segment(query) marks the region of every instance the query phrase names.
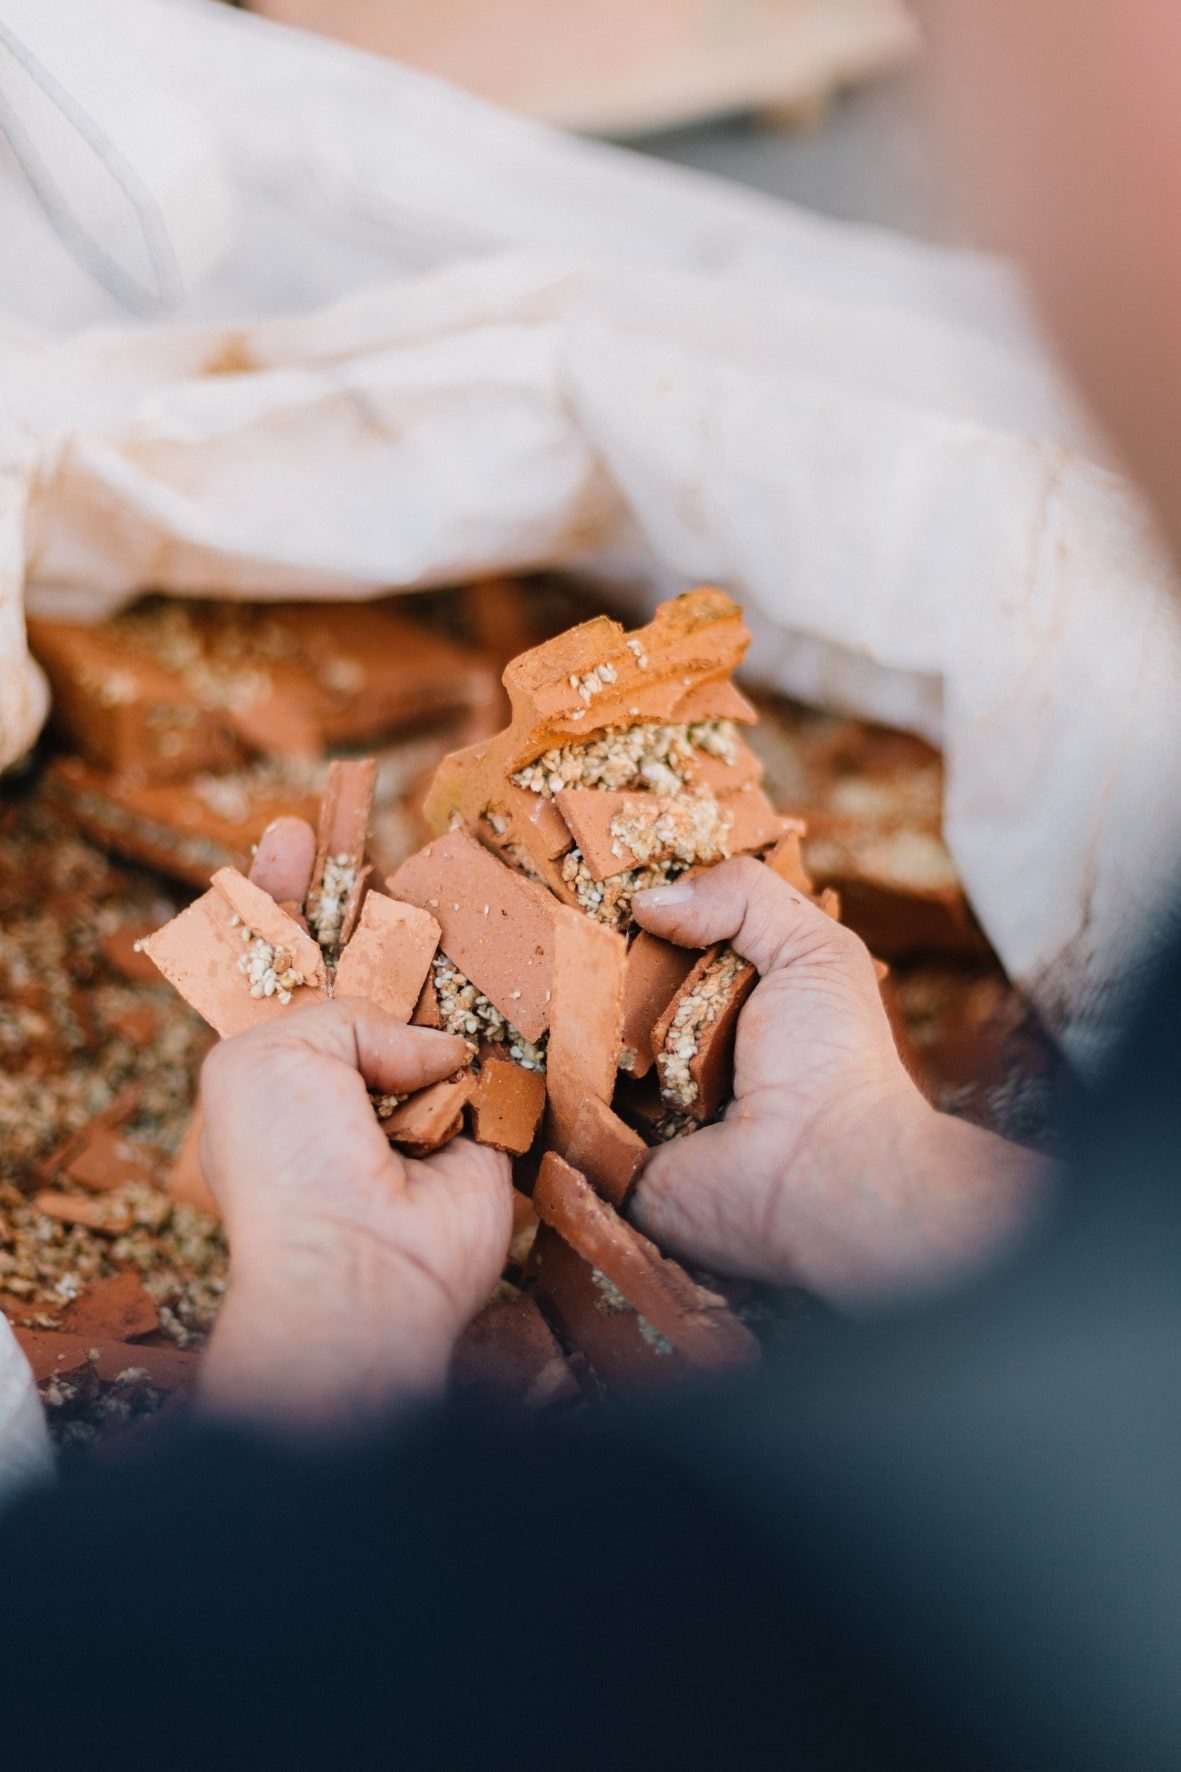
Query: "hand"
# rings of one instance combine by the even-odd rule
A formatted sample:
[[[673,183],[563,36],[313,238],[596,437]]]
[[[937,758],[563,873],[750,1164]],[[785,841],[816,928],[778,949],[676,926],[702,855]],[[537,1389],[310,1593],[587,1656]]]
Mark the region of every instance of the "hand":
[[[871,957],[864,944],[762,864],[741,858],[635,897],[634,914],[644,929],[693,948],[725,940],[762,975],[740,1017],[736,1041],[734,1099],[722,1122],[657,1149],[644,1167],[631,1212],[637,1223],[668,1250],[716,1271],[778,1283],[796,1282],[845,1304],[938,1281],[980,1258],[1025,1220],[1041,1165],[1031,1154],[931,1108],[898,1056]]]
[[[443,1384],[456,1339],[487,1298],[503,1267],[511,1231],[511,1182],[506,1158],[459,1138],[425,1162],[403,1158],[386,1142],[366,1088],[405,1094],[456,1072],[470,1057],[464,1042],[445,1034],[404,1026],[365,1002],[343,999],[291,1014],[216,1046],[202,1073],[203,1169],[223,1212],[232,1255],[231,1285],[202,1369],[203,1397],[210,1407],[295,1420],[346,1415]]]

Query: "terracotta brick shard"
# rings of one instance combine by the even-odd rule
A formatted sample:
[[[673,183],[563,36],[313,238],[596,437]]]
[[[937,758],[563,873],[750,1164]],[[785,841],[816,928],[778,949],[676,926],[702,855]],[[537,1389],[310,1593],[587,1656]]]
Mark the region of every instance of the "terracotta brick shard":
[[[661,605],[651,623],[631,634],[605,615],[571,629],[512,661],[503,675],[513,714],[510,726],[496,738],[452,755],[440,765],[425,810],[432,829],[446,830],[457,815],[474,831],[486,814],[496,822],[499,846],[514,846],[536,861],[553,835],[541,842],[524,803],[504,792],[514,774],[551,748],[587,742],[607,729],[645,722],[677,723],[715,717],[754,719],[754,712],[727,680],[744,655],[750,639],[737,605],[720,590],[700,589]],[[723,710],[718,716],[705,711],[711,705]]]
[[[683,766],[684,778],[695,788],[720,796],[726,796],[750,786],[757,786],[763,776],[763,766],[759,758],[742,740],[735,736],[732,741],[729,756],[718,756],[695,746]]]
[[[666,1338],[658,1336],[623,1298],[612,1292],[601,1274],[555,1231],[543,1223],[538,1230],[531,1267],[536,1298],[545,1314],[557,1325],[567,1345],[577,1350],[601,1382],[618,1392],[636,1391],[692,1376],[693,1367]]]
[[[211,888],[222,897],[241,924],[275,948],[287,951],[308,985],[324,985],[326,975],[322,955],[317,944],[303,927],[276,903],[267,892],[233,869],[220,869],[211,878]]]
[[[728,842],[730,855],[737,855],[759,851],[778,841],[791,822],[775,811],[767,797],[758,787],[748,787],[724,798],[720,803],[731,819]]]
[[[171,1199],[191,1206],[214,1217],[220,1217],[220,1209],[205,1177],[200,1158],[200,1150],[203,1127],[202,1118],[199,1108],[195,1108],[187,1126],[168,1178],[166,1190]]]
[[[102,1382],[110,1384],[130,1369],[145,1371],[154,1387],[169,1393],[184,1393],[191,1389],[197,1377],[200,1357],[195,1353],[176,1349],[88,1337],[72,1333],[17,1329],[14,1333],[31,1365],[36,1383],[41,1384],[55,1377],[67,1377],[88,1365],[93,1355],[97,1375]]]
[[[412,1096],[382,1122],[382,1128],[390,1140],[414,1156],[426,1156],[446,1145],[462,1131],[464,1111],[475,1091],[476,1079],[469,1071],[459,1077],[434,1084]]]
[[[578,1399],[579,1388],[568,1363],[550,1327],[533,1299],[523,1294],[515,1299],[491,1303],[482,1310],[462,1335],[456,1349],[452,1371],[453,1386],[461,1394],[480,1397],[496,1403],[538,1410]]]
[[[462,829],[438,839],[409,859],[387,882],[392,895],[429,911],[440,923],[442,950],[500,1013],[534,1043],[549,1027],[554,965],[553,921],[557,907],[543,888],[513,872]]]
[[[134,1143],[117,1129],[99,1124],[95,1126],[89,1135],[64,1166],[64,1175],[70,1184],[93,1191],[110,1191],[134,1182],[151,1185],[157,1179],[161,1166],[161,1153],[140,1143]]]
[[[787,827],[777,842],[765,858],[767,865],[791,886],[807,897],[812,897],[815,890],[814,883],[804,863],[802,851],[802,840],[806,833],[806,824],[798,821],[786,821]]]
[[[663,1096],[669,1105],[686,1112],[699,1122],[711,1119],[732,1091],[734,1047],[738,1017],[745,1002],[759,980],[756,968],[737,959],[727,947],[719,945],[704,952],[653,1031],[653,1043]],[[733,970],[709,1000],[710,1008],[697,1030],[690,1026],[678,1028],[678,1013],[688,1000],[701,993],[719,965]],[[677,1059],[682,1057],[678,1049],[679,1038],[693,1038],[695,1050],[684,1058],[695,1092],[692,1100],[679,1099],[669,1083]]]
[[[219,1035],[225,1038],[287,1012],[278,994],[254,997],[247,977],[238,968],[245,950],[241,926],[234,925],[230,899],[221,891],[210,890],[146,941],[145,948],[166,978]],[[309,936],[256,887],[249,890],[265,903],[260,908],[270,927],[292,944],[298,942],[310,965]],[[304,974],[307,981],[292,997],[302,1007],[327,1000],[322,956],[317,947],[314,969]],[[255,905],[254,898],[240,892],[251,883],[236,875],[234,891],[240,902]]]
[[[693,950],[680,947],[642,931],[632,942],[628,952],[625,974],[624,1004],[621,1048],[629,1062],[622,1063],[620,1067],[637,1080],[646,1075],[654,1063],[653,1030],[697,961],[698,954]]]
[[[357,925],[338,963],[334,986],[335,996],[362,996],[401,1021],[408,1023],[431,972],[431,965],[441,938],[441,926],[428,912],[375,891],[367,895]]]
[[[586,918],[582,913],[562,907],[555,912],[553,1005],[547,1061],[547,1083],[554,1130],[560,1148],[564,1149],[572,1135],[583,1103],[592,1096],[609,1105],[614,1091],[622,1029],[626,946],[623,937]]]
[[[133,1270],[125,1269],[112,1277],[94,1282],[66,1307],[62,1317],[62,1329],[65,1333],[108,1341],[125,1342],[154,1333],[159,1327],[159,1317],[154,1303],[139,1277]]]
[[[53,1190],[43,1190],[34,1196],[34,1206],[46,1216],[67,1224],[81,1226],[104,1235],[121,1236],[130,1230],[133,1220],[131,1209],[124,1201],[104,1194],[82,1193],[69,1193]]]
[[[54,721],[97,765],[161,781],[228,764],[241,758],[241,748],[221,709],[201,707],[173,670],[144,650],[130,647],[118,621],[95,625],[29,621],[30,642],[54,689]]]
[[[539,1127],[546,1100],[546,1082],[542,1074],[524,1068],[511,1059],[486,1046],[481,1053],[481,1069],[472,1100],[473,1135],[476,1142],[515,1155],[523,1155],[531,1148]]]
[[[321,805],[315,860],[307,895],[308,920],[326,946],[347,944],[357,919],[366,884],[365,854],[374,803],[377,765],[374,757],[347,761],[335,760],[329,768]],[[341,887],[345,899],[339,912],[333,914],[331,930],[326,921],[329,894],[326,889],[327,878],[339,865],[349,870]]]
[[[708,798],[674,798],[653,794],[572,788],[556,795],[556,804],[594,879],[601,880],[643,864],[680,858],[690,863],[719,861],[729,853],[729,824],[717,803]],[[703,847],[681,848],[694,827],[688,821],[691,813],[699,813]],[[645,853],[638,856],[629,843],[627,833],[645,832]]]
[[[296,787],[262,783],[239,788],[234,777],[200,777],[168,783],[141,782],[135,777],[104,773],[75,756],[55,758],[45,772],[47,795],[64,809],[83,832],[99,844],[203,890],[215,868],[230,865],[248,870],[252,846],[261,828],[278,815],[296,811],[314,817],[317,799]],[[224,808],[218,791],[228,783],[234,784]]]
[[[649,1152],[645,1140],[599,1099],[587,1098],[580,1110],[566,1152],[567,1161],[587,1178],[602,1197],[618,1210],[624,1209]]]
[[[611,1289],[684,1358],[703,1370],[720,1370],[753,1363],[759,1357],[756,1341],[717,1295],[696,1284],[678,1264],[661,1255],[656,1246],[629,1225],[595,1191],[585,1177],[552,1151],[543,1158],[532,1200],[542,1223],[551,1227],[610,1284],[603,1289],[609,1298]]]

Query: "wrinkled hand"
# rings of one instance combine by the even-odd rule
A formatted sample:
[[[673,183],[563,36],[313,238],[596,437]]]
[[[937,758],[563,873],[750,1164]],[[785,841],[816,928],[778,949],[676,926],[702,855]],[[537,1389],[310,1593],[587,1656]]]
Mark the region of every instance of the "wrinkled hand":
[[[344,999],[291,1014],[218,1045],[207,1058],[202,1075],[202,1166],[224,1215],[232,1257],[231,1286],[202,1371],[204,1397],[214,1407],[297,1420],[349,1415],[402,1394],[441,1386],[459,1332],[485,1301],[503,1267],[511,1231],[511,1185],[507,1159],[461,1138],[423,1162],[404,1158],[390,1147],[376,1118],[367,1088],[402,1095],[454,1073],[469,1057],[463,1042],[441,1033],[406,1027],[364,1002]]]
[[[1041,1165],[1028,1153],[934,1111],[899,1058],[870,954],[861,941],[755,860],[740,859],[635,897],[635,918],[653,934],[694,948],[725,940],[762,975],[738,1020],[734,1099],[722,1122],[656,1150],[643,1171],[631,1214],[664,1248],[718,1271],[778,1283],[798,1282],[845,1304],[937,1281],[980,1258],[1024,1219]]]

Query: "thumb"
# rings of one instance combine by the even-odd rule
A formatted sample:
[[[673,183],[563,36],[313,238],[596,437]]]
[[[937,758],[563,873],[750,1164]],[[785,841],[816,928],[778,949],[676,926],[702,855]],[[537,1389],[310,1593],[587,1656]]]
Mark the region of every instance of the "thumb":
[[[390,1092],[411,1093],[460,1070],[470,1062],[471,1053],[464,1040],[439,1031],[407,1026],[363,999],[341,998],[282,1016],[218,1043],[204,1063],[203,1088],[208,1093],[211,1078],[218,1082],[250,1075],[253,1064],[270,1062],[274,1055],[294,1049],[342,1064],[359,1073],[370,1086]]]
[[[842,959],[872,965],[861,941],[766,866],[750,857],[734,859],[662,886],[636,893],[632,902],[633,915],[643,929],[680,945],[701,949],[726,940],[740,957],[752,963],[763,977],[807,958]]]
[[[733,1140],[732,1131],[723,1121],[656,1148],[646,1161],[627,1210],[627,1218],[666,1253],[694,1262],[703,1250],[717,1251],[735,1243],[734,1198],[731,1189],[718,1183],[729,1171]]]

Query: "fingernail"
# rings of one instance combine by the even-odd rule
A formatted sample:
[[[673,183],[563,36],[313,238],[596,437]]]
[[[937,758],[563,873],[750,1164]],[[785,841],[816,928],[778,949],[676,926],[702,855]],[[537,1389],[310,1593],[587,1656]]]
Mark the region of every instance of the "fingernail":
[[[680,880],[669,884],[639,891],[633,896],[633,905],[643,910],[658,910],[686,903],[693,897],[694,887],[691,880]]]

